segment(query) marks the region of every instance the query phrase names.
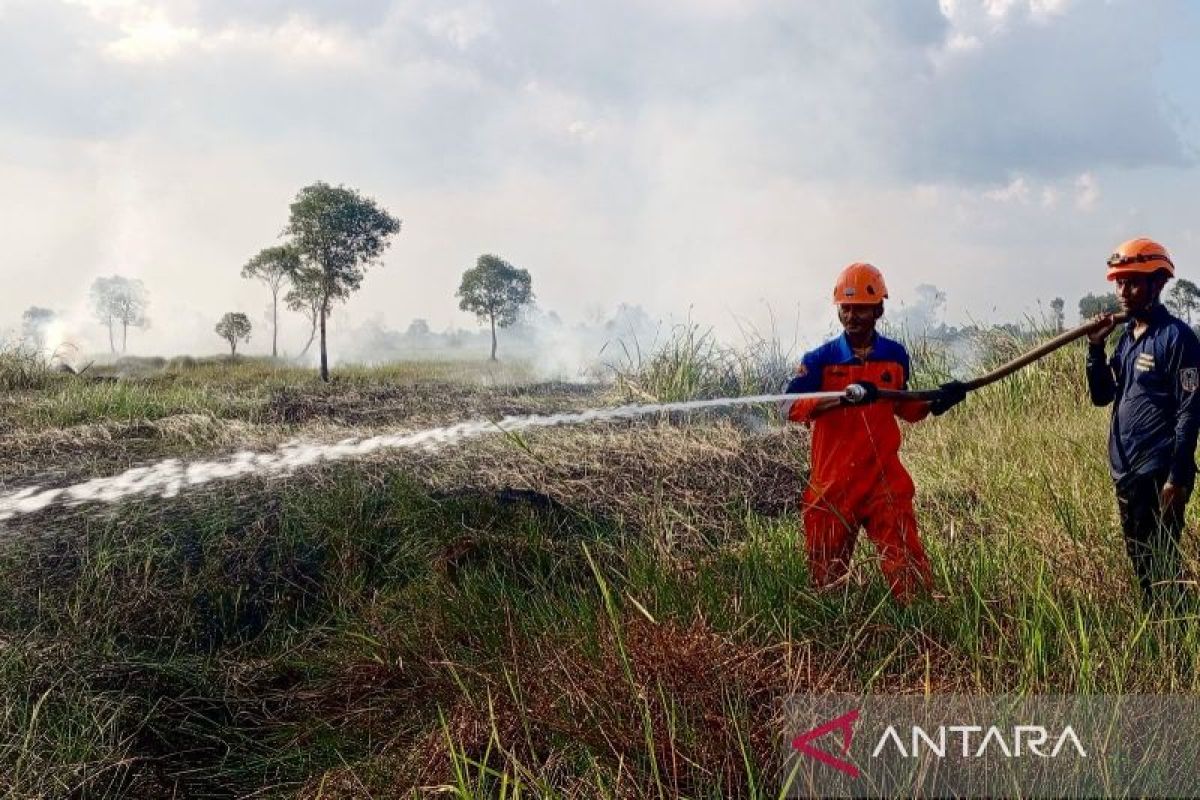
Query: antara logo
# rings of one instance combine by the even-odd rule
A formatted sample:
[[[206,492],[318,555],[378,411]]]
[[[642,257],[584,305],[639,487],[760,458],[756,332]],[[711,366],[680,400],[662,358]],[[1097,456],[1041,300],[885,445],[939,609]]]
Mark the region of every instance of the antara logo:
[[[1088,753],[1070,724],[1056,735],[1042,725],[1019,725],[1003,730],[997,726],[961,725],[939,726],[929,730],[913,724],[907,732],[909,736],[903,737],[895,725],[889,725],[880,736],[869,757],[876,758],[894,755],[904,758],[917,758],[924,752],[939,758],[960,753],[965,758],[983,758],[989,755],[1002,755],[1006,758],[1033,756],[1044,758],[1055,758],[1069,745],[1079,757],[1086,758]],[[797,736],[792,741],[792,749],[856,779],[860,774],[859,769],[848,760],[855,725],[861,715],[857,708]],[[841,734],[841,752],[840,757],[814,745],[816,740],[836,731]]]
[[[795,737],[792,743],[793,749],[854,778],[859,777],[859,770],[851,763],[814,746],[811,742],[834,731],[840,731],[842,735],[842,755],[848,755],[853,735],[853,726],[859,715],[859,710],[853,710],[845,714]]]

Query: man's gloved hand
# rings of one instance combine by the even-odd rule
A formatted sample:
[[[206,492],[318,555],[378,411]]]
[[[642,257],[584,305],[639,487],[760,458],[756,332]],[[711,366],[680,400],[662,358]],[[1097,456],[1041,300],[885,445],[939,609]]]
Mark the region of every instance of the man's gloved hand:
[[[964,400],[967,394],[966,386],[961,381],[950,381],[941,385],[938,390],[938,396],[930,402],[931,414],[939,416]]]
[[[842,402],[849,405],[864,405],[873,402],[879,398],[879,390],[876,384],[866,381],[860,381],[847,387],[845,394],[843,395]],[[854,388],[859,386],[859,391]]]

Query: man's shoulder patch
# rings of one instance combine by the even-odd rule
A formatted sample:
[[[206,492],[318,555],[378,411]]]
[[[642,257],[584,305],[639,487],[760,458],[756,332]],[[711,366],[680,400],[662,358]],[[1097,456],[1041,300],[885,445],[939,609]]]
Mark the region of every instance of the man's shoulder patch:
[[[1196,368],[1185,368],[1180,371],[1180,376],[1181,388],[1186,392],[1195,392],[1200,385],[1200,369]]]
[[[797,366],[795,370],[795,377],[806,377],[809,373],[808,367],[807,367],[802,360]]]

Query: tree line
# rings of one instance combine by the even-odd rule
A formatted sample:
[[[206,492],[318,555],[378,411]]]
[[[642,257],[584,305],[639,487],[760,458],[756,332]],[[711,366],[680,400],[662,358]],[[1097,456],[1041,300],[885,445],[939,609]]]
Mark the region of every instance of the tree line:
[[[315,342],[319,343],[319,373],[322,380],[329,380],[327,321],[336,303],[345,301],[360,288],[368,268],[377,264],[401,228],[401,221],[356,190],[319,181],[302,189],[289,207],[289,220],[281,235],[283,242],[263,248],[241,267],[241,277],[262,283],[270,293],[271,356],[278,358],[279,303],[304,316],[309,324],[309,337],[298,357],[303,358]],[[491,327],[491,360],[497,360],[497,329],[511,326],[534,300],[531,275],[494,254],[484,254],[464,273],[456,295],[461,309],[472,313]],[[106,327],[111,353],[126,352],[129,328],[143,329],[149,326],[149,297],[141,281],[117,275],[97,278],[90,288],[91,307],[97,321]],[[213,330],[229,344],[231,357],[236,358],[238,344],[249,340],[254,327],[245,312],[225,312]],[[43,350],[46,330],[57,317],[52,310],[35,306],[23,312],[22,339]]]
[[[280,299],[288,309],[302,314],[309,324],[309,336],[297,359],[305,357],[320,332],[323,355],[327,345],[322,316],[327,318],[335,301],[346,299],[361,283],[363,269],[376,258],[384,245],[358,235],[360,259],[353,265],[355,273],[345,268],[347,253],[355,252],[354,240],[341,248],[341,261],[334,261],[334,269],[327,271],[292,241],[262,249],[241,268],[242,277],[264,283],[271,295],[272,357],[278,357],[278,319]],[[530,274],[493,254],[484,254],[463,274],[456,295],[460,309],[472,313],[491,330],[491,360],[497,359],[497,330],[512,326],[534,299]],[[97,278],[90,288],[90,304],[96,319],[106,328],[111,353],[126,352],[129,328],[143,329],[149,326],[147,291],[141,281],[117,275]],[[319,183],[302,191],[293,205],[306,220],[324,215],[339,219],[375,221],[380,230],[392,227],[365,205],[370,202],[340,187],[330,194],[328,185]],[[1171,312],[1191,325],[1194,313],[1200,311],[1200,286],[1183,278],[1176,279],[1162,299]],[[46,349],[46,330],[59,318],[55,310],[33,305],[23,312],[20,339],[38,350]],[[232,356],[236,356],[238,343],[248,341],[253,327],[247,314],[229,311],[219,319],[214,331],[229,344]],[[1099,314],[1120,311],[1118,297],[1112,292],[1082,296],[1077,305],[1080,322]],[[934,285],[918,286],[919,304],[926,313],[916,315],[930,322],[946,298]],[[1050,302],[1052,324],[1059,332],[1065,328],[1065,301],[1058,296]],[[328,226],[322,242],[336,242],[337,224]],[[948,335],[955,331],[942,325],[931,328]],[[328,380],[327,360],[323,358],[321,376]],[[320,225],[304,221],[310,231]],[[283,235],[293,230],[294,218]],[[308,241],[318,237],[310,232]]]
[[[329,380],[327,321],[336,303],[345,301],[361,287],[367,269],[377,264],[401,228],[401,221],[356,190],[319,181],[300,190],[289,208],[289,218],[279,244],[264,247],[241,267],[241,277],[262,283],[270,293],[271,356],[278,357],[279,302],[308,321],[308,338],[298,357],[303,358],[315,342],[319,343],[319,373],[322,380]],[[531,275],[495,254],[484,254],[463,274],[456,295],[460,309],[473,314],[491,329],[491,360],[497,360],[498,330],[513,325],[534,301]],[[142,281],[117,275],[96,278],[88,295],[95,318],[106,328],[111,353],[126,352],[129,328],[144,329],[149,326],[149,298]],[[1191,325],[1193,312],[1200,311],[1200,287],[1186,279],[1177,279],[1162,299],[1171,311]],[[238,344],[249,340],[253,327],[246,313],[226,312],[213,330],[230,345],[231,356],[236,357]],[[43,350],[46,330],[56,319],[55,311],[32,305],[22,315],[22,339]],[[1085,295],[1077,302],[1080,321],[1120,309],[1118,298],[1111,293]],[[1065,301],[1058,296],[1050,302],[1053,323],[1059,331],[1065,327]],[[945,298],[934,286],[921,286],[930,296],[921,300],[934,311]]]
[[[361,287],[367,267],[377,264],[401,226],[400,220],[354,190],[319,182],[301,190],[291,208],[283,244],[263,248],[242,267],[242,277],[264,283],[271,295],[272,357],[278,357],[278,313],[280,294],[287,308],[302,313],[310,323],[309,339],[299,356],[304,357],[315,339],[319,341],[321,380],[328,380],[327,320],[335,302],[343,302]],[[496,330],[514,324],[521,310],[533,302],[532,280],[527,270],[519,269],[495,255],[485,254],[464,274],[457,294],[461,308],[490,323],[492,335],[491,359],[496,361],[497,341]],[[232,355],[236,355],[236,342],[248,339],[252,328],[246,315],[229,311],[218,324],[216,332],[230,343]]]
[[[1193,312],[1200,311],[1200,286],[1184,278],[1177,278],[1172,282],[1171,288],[1162,295],[1162,302],[1174,315],[1191,325]],[[1079,300],[1079,309],[1080,322],[1102,313],[1114,313],[1120,310],[1120,304],[1116,294],[1112,292],[1098,295],[1089,293]]]

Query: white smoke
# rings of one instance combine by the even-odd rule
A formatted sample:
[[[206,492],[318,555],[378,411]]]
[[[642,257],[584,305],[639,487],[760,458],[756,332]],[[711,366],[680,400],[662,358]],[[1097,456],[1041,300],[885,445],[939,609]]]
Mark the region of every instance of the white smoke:
[[[502,362],[521,362],[529,365],[539,380],[590,381],[604,374],[610,364],[617,362],[622,347],[649,347],[662,325],[638,305],[620,304],[614,312],[592,315],[591,321],[567,323],[556,312],[533,308],[528,310],[516,324],[497,330],[497,357]],[[341,314],[331,332],[331,358],[336,363],[380,364],[404,360],[485,360],[490,356],[491,334],[487,326],[469,330],[450,328],[441,332],[431,331],[423,319],[413,320],[404,331],[389,326],[381,316],[375,316],[357,325],[345,314]]]

